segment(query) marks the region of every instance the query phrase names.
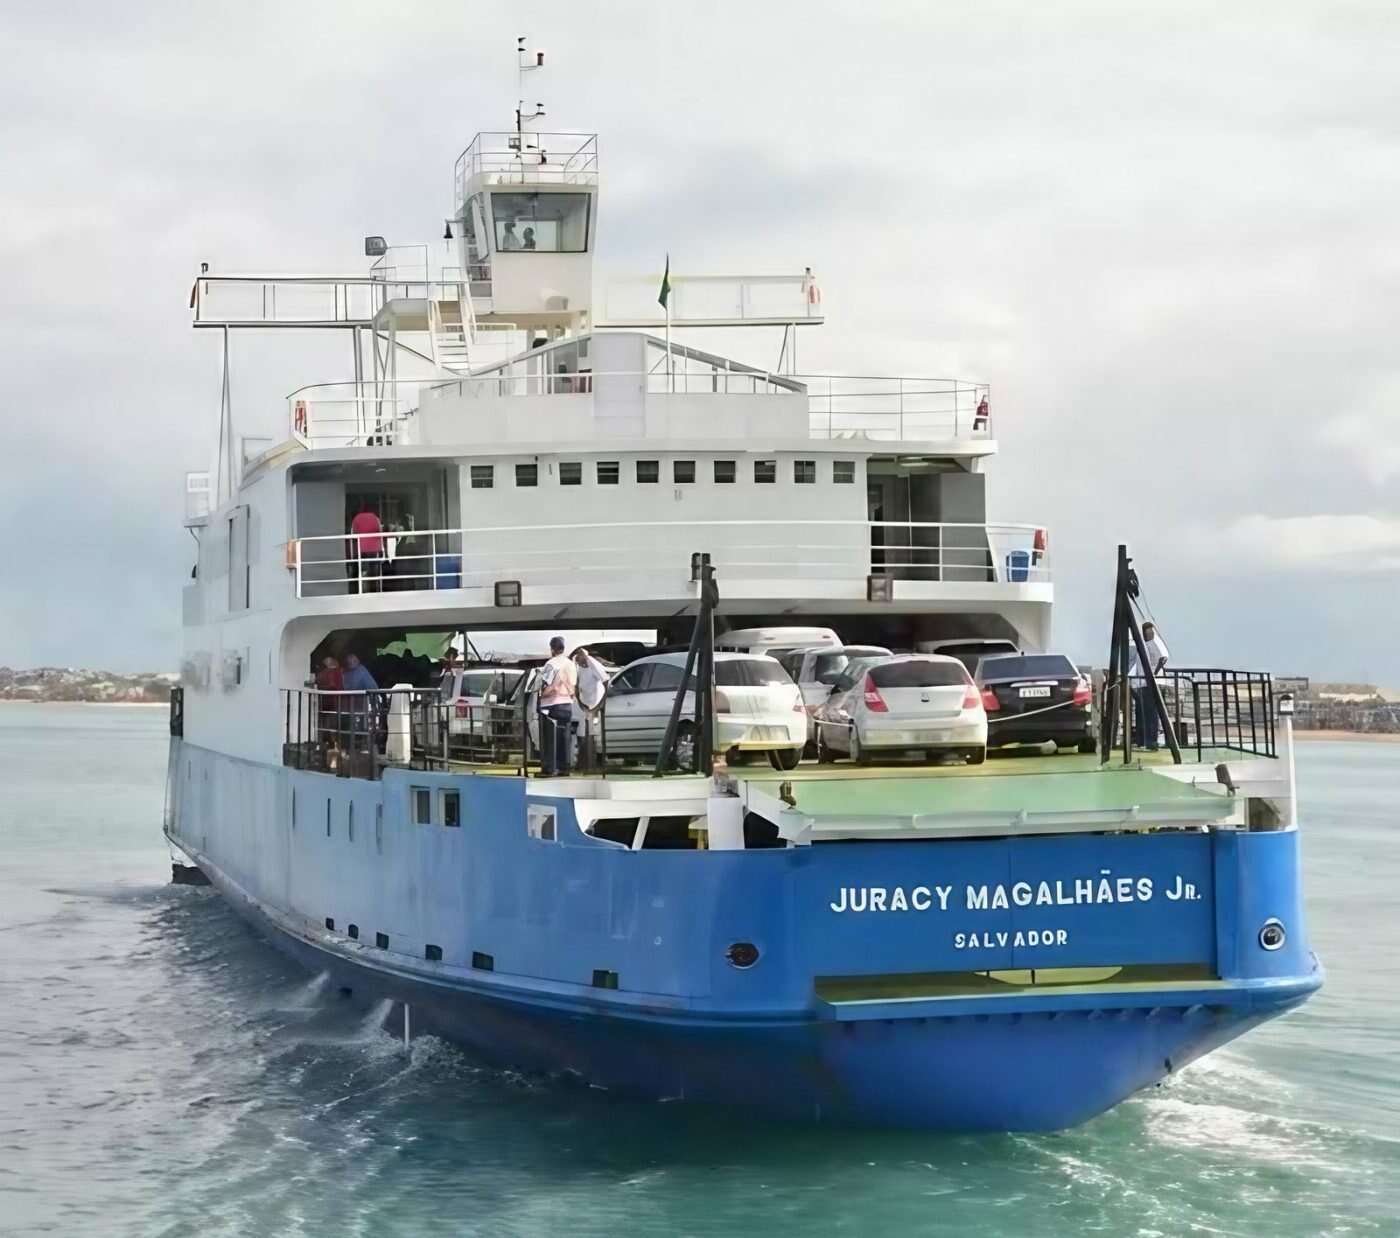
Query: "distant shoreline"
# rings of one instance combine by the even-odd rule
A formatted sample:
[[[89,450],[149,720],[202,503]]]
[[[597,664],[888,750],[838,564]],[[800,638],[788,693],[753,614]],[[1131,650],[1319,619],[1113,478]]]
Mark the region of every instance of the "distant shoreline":
[[[0,698],[0,705],[28,706],[52,704],[94,706],[122,708],[152,708],[169,710],[169,703],[164,701],[93,701],[71,700],[50,700],[46,699],[32,700],[17,698]]]
[[[1295,729],[1295,737],[1299,740],[1322,742],[1353,741],[1387,743],[1400,743],[1400,733],[1364,732],[1324,729],[1317,730]]]

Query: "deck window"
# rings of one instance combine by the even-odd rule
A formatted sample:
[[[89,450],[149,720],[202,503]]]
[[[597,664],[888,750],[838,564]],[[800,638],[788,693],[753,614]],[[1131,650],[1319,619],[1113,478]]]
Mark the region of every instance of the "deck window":
[[[444,827],[459,827],[461,823],[460,814],[460,792],[456,790],[445,790],[442,794],[442,802],[443,812],[442,816]]]
[[[536,487],[538,483],[538,463],[516,463],[515,468],[515,484],[517,488],[524,487]]]
[[[718,484],[733,484],[736,480],[736,462],[732,460],[714,460],[714,482]]]
[[[620,465],[618,461],[597,461],[596,466],[596,480],[598,485],[618,485],[620,478]]]
[[[799,484],[816,484],[816,460],[794,460],[794,483]]]
[[[756,460],[754,464],[754,482],[760,484],[771,484],[776,482],[776,460]]]
[[[376,947],[382,949],[389,949],[389,939],[388,935],[382,932],[376,932]]]
[[[675,460],[673,464],[673,481],[677,484],[687,484],[694,483],[696,479],[696,462],[692,460]]]
[[[422,787],[413,787],[411,791],[413,810],[413,820],[415,824],[431,824],[432,818],[431,805],[432,799],[430,789]]]
[[[659,483],[659,460],[636,460],[636,481],[641,484],[654,483]]]
[[[855,484],[855,461],[847,460],[834,460],[833,465],[833,483],[838,484]]]
[[[474,489],[480,489],[493,488],[494,482],[494,465],[488,464],[484,465],[470,465],[470,486]]]
[[[561,462],[559,466],[559,480],[561,485],[582,485],[582,462]]]

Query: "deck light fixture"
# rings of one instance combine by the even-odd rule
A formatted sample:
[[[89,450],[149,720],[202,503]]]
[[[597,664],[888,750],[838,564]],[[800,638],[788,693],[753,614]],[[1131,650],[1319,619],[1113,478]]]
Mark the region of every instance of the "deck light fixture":
[[[387,252],[387,244],[383,236],[365,236],[364,241],[364,252],[366,257],[377,257],[384,256]]]
[[[497,608],[516,607],[521,606],[521,583],[517,581],[497,581],[494,585],[494,603]]]
[[[868,575],[867,580],[867,601],[874,602],[893,603],[893,578],[885,575]]]

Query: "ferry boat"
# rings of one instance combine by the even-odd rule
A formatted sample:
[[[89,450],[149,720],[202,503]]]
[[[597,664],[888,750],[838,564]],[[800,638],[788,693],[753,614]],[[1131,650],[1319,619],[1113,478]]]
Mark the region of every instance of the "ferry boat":
[[[451,1038],[488,1060],[645,1097],[739,1106],[782,1118],[959,1130],[1053,1130],[1085,1121],[1306,998],[1322,983],[1305,927],[1288,703],[1262,674],[1191,668],[1148,679],[1170,747],[1134,751],[1124,712],[1136,626],[1132,567],[1123,559],[1095,753],[871,765],[803,759],[791,770],[710,751],[715,630],[822,626],[848,640],[907,650],[994,639],[1034,652],[1051,646],[1052,544],[1043,525],[988,522],[985,480],[998,448],[988,386],[976,381],[803,375],[797,337],[824,320],[812,270],[754,276],[684,275],[661,275],[594,286],[602,169],[595,135],[543,132],[522,105],[512,130],[478,133],[457,161],[443,245],[395,246],[367,237],[368,271],[340,276],[199,272],[190,294],[194,326],[221,338],[224,374],[217,469],[187,476],[187,515],[198,557],[185,591],[182,684],[173,697],[164,834],[257,929],[343,991],[391,1005],[391,1030]],[[589,718],[587,771],[542,778],[528,663],[473,698],[444,699],[430,656],[490,631],[545,645],[558,630],[654,631],[656,644],[692,651],[698,680],[687,767],[627,765],[607,753],[608,697]],[[231,343],[252,331],[338,332],[345,372],[307,372],[275,443],[235,433]],[[759,328],[770,330],[779,361],[769,370],[679,341]],[[357,654],[380,690],[316,686],[324,657]],[[381,529],[372,546],[349,532],[364,510]]]

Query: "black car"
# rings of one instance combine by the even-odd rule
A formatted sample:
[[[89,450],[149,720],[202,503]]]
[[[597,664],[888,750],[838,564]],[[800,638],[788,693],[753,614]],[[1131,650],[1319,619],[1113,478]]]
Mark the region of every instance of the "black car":
[[[1087,677],[1082,675],[1067,656],[1056,654],[1008,654],[982,657],[974,675],[988,719],[988,747],[1010,744],[1037,744],[1054,741],[1058,749],[1092,753],[1096,747],[1092,718],[1092,689]]]

